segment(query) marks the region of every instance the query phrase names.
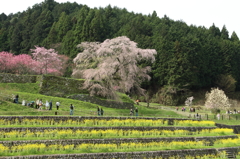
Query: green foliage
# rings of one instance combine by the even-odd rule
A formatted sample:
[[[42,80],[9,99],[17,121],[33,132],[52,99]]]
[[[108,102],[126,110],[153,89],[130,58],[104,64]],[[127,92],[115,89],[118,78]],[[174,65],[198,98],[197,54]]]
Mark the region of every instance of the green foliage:
[[[123,102],[131,103],[134,104],[134,101],[127,95],[123,93],[118,93],[120,92],[117,93],[119,97],[122,101]]]
[[[88,93],[88,91],[82,88],[84,81],[83,79],[79,79],[65,78],[54,76],[48,76],[44,75],[43,78],[43,82],[41,83],[41,87],[39,92],[42,94],[53,96],[66,97],[67,95],[74,94]]]
[[[156,60],[152,68],[152,81],[145,87],[155,88],[155,92],[161,87],[165,85],[172,85],[176,86],[180,89],[186,88],[191,89],[197,89],[214,87],[216,81],[221,74],[231,75],[236,81],[236,90],[240,90],[240,75],[239,71],[240,65],[240,45],[238,35],[234,32],[230,35],[225,25],[220,30],[214,23],[209,29],[199,26],[188,26],[184,21],[175,21],[166,16],[159,18],[155,11],[148,15],[136,14],[120,8],[108,6],[104,8],[89,8],[88,6],[70,2],[62,3],[55,2],[54,0],[45,0],[43,3],[37,4],[23,12],[19,12],[15,14],[5,15],[4,13],[0,15],[0,51],[10,51],[16,54],[29,53],[30,49],[37,45],[56,49],[61,54],[74,58],[80,51],[76,49],[77,44],[86,41],[97,41],[102,42],[106,39],[111,39],[120,36],[126,36],[137,43],[139,47],[144,49],[148,48],[157,50]],[[149,65],[148,63],[140,62],[139,65]]]
[[[221,89],[227,94],[232,93],[235,91],[236,85],[236,80],[230,75],[219,75],[219,77],[216,82],[216,86]]]
[[[157,96],[158,102],[159,103],[166,105],[176,106],[180,104],[184,103],[185,99],[189,96],[188,92],[189,94],[188,90],[184,89],[179,89],[181,88],[174,86],[170,86],[166,85],[160,89],[156,95]]]
[[[39,83],[0,83],[0,87],[1,89],[5,89],[14,90],[18,92],[24,92],[36,94],[39,93],[40,87],[39,88]]]

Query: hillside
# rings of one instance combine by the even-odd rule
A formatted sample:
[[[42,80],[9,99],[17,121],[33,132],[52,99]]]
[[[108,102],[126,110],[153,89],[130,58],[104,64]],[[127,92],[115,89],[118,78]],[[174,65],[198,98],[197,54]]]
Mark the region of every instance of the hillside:
[[[34,5],[23,12],[7,15],[3,13],[0,16],[0,51],[5,51],[12,52],[16,55],[23,54],[30,54],[30,50],[37,46],[56,49],[61,54],[66,55],[72,59],[83,50],[78,50],[76,46],[82,42],[89,41],[95,41],[102,42],[107,39],[110,39],[121,36],[126,36],[136,43],[139,48],[147,49],[155,49],[157,52],[156,59],[153,64],[142,62],[138,64],[142,66],[151,66],[152,70],[151,74],[151,81],[143,83],[142,86],[147,89],[151,96],[157,95],[155,93],[169,94],[169,92],[164,92],[169,88],[175,92],[171,98],[174,99],[185,91],[187,96],[189,92],[201,89],[209,89],[212,87],[225,87],[219,84],[219,80],[223,77],[228,77],[236,81],[236,90],[240,91],[240,73],[237,68],[240,68],[240,46],[239,39],[235,32],[229,33],[226,27],[219,28],[213,24],[210,28],[194,26],[188,26],[184,21],[173,21],[167,15],[160,19],[154,10],[151,15],[136,14],[128,12],[124,9],[108,6],[104,8],[90,8],[85,5],[67,2],[65,3],[59,3],[52,0],[44,0],[42,3]],[[68,72],[63,76],[71,76],[71,68],[68,68]],[[180,99],[176,103],[181,104],[184,102]],[[0,71],[6,73],[2,70]]]
[[[51,84],[54,91],[51,91],[51,89],[47,89],[44,87],[45,85],[40,86],[40,82],[39,81],[31,83],[0,83],[0,115],[45,115],[43,116],[52,115],[69,115],[69,107],[72,103],[75,107],[74,112],[74,116],[97,116],[97,107],[103,108],[104,112],[104,116],[129,116],[130,108],[135,109],[137,106],[139,111],[139,116],[162,117],[172,116],[173,117],[183,117],[177,113],[167,110],[156,110],[155,106],[160,104],[155,104],[154,108],[151,104],[149,109],[144,105],[135,105],[132,99],[127,96],[123,94],[119,94],[123,102],[122,104],[117,102],[113,105],[111,105],[113,101],[109,101],[105,99],[98,99],[102,101],[99,104],[97,101],[98,97],[86,98],[80,100],[76,99],[70,99],[69,96],[72,92],[69,92],[69,84],[66,88],[62,84],[58,94],[55,86],[54,88],[54,82],[56,87],[59,83],[55,83],[53,79]],[[26,104],[32,101],[36,102],[36,99],[42,99],[44,104],[48,101],[53,101],[53,110],[46,110],[44,106],[42,110],[36,109],[35,103],[33,107],[29,106],[23,106],[22,102],[24,99]],[[19,104],[13,103],[13,97],[18,94],[19,96]],[[61,103],[59,110],[56,110],[55,104],[57,101]],[[75,95],[87,96],[86,92],[79,92]],[[64,78],[58,78],[58,82],[63,81],[64,82]],[[48,76],[46,77],[50,78],[53,76]],[[66,95],[63,95],[65,91]]]

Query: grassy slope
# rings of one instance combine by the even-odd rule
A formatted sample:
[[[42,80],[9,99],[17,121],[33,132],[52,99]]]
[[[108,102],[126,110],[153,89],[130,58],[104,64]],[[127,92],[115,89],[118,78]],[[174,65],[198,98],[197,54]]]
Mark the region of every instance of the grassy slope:
[[[70,99],[57,97],[48,96],[37,94],[39,89],[38,84],[31,84],[29,83],[25,84],[7,83],[9,84],[4,83],[0,83],[0,115],[55,115],[56,109],[55,104],[58,100],[61,103],[60,110],[58,110],[58,115],[69,115],[69,105],[72,104],[75,106],[74,115],[79,116],[96,116],[96,111],[98,105],[90,103],[77,100]],[[22,104],[13,104],[12,100],[8,101],[5,100],[10,97],[17,94],[19,95],[19,101],[21,102],[23,99],[27,101],[34,101],[38,98],[43,100],[43,102],[53,100],[53,111],[45,110],[40,110],[20,105]],[[182,116],[173,111],[158,109],[154,107],[147,108],[146,106],[142,105],[135,105],[139,111],[139,116],[152,117],[182,117]],[[129,116],[129,109],[116,109],[112,108],[102,107],[104,111],[104,116]],[[124,101],[129,101],[126,95],[122,95],[122,98],[124,98]]]

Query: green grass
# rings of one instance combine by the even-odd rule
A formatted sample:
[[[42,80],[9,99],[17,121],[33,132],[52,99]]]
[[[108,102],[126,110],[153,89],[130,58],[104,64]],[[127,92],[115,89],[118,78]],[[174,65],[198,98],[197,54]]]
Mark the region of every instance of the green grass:
[[[4,90],[12,90],[18,92],[24,92],[36,94],[38,93],[40,88],[39,87],[39,83],[0,83],[1,92],[2,90],[4,93]]]
[[[69,107],[72,103],[75,107],[74,116],[97,116],[97,107],[98,105],[87,102],[65,98],[49,96],[44,95],[37,93],[39,89],[36,83],[32,84],[28,83],[26,84],[4,83],[0,83],[0,115],[44,115],[44,116],[49,115],[55,115],[56,110],[58,115],[62,115],[64,116],[69,115]],[[172,111],[156,109],[152,107],[148,108],[145,106],[141,106],[135,105],[135,107],[138,107],[139,112],[139,116],[144,117],[178,117],[182,118],[183,116],[176,113]],[[13,103],[12,96],[17,94],[19,95],[19,103],[23,100],[30,101],[36,101],[36,99],[40,99],[44,102],[52,100],[53,104],[53,110],[49,111],[50,110],[39,110],[32,108]],[[129,116],[130,110],[126,109],[122,109],[110,108],[100,106],[104,111],[104,116]],[[120,94],[121,98],[126,102],[133,102],[128,96],[124,94]],[[57,112],[55,104],[58,100],[61,104],[60,108]]]
[[[43,95],[38,93],[39,89],[39,83],[0,83],[0,115],[17,115],[15,116],[23,115],[21,116],[28,115],[33,116],[37,115],[44,116],[50,116],[55,115],[56,111],[57,115],[64,116],[69,115],[69,105],[71,104],[75,105],[74,116],[97,116],[97,107],[98,105],[82,101],[65,98],[56,97]],[[231,114],[229,121],[229,116],[223,113],[224,115],[224,120],[216,120],[215,114],[213,114],[202,106],[193,106],[199,108],[201,108],[194,113],[189,113],[189,107],[183,106],[179,106],[179,111],[177,112],[175,106],[164,106],[160,104],[154,103],[150,103],[149,107],[147,107],[147,103],[141,102],[140,101],[139,105],[134,104],[134,107],[138,107],[140,117],[164,117],[185,118],[189,118],[190,114],[192,119],[195,113],[199,113],[202,117],[203,120],[206,120],[206,114],[208,114],[208,120],[211,120],[215,122],[230,125],[239,125],[240,118],[240,114]],[[23,99],[29,101],[34,101],[38,98],[43,100],[43,102],[53,100],[53,110],[39,110],[32,108],[12,103],[13,99],[9,99],[15,94],[19,94],[20,99],[20,103]],[[118,117],[121,116],[125,117],[129,116],[130,110],[126,109],[122,109],[110,108],[100,106],[104,111],[104,116],[114,116]],[[126,102],[133,103],[133,100],[129,98],[126,94],[118,93],[123,101]],[[58,100],[61,104],[60,109],[57,111],[55,104]],[[181,112],[181,107],[186,107],[186,112]]]

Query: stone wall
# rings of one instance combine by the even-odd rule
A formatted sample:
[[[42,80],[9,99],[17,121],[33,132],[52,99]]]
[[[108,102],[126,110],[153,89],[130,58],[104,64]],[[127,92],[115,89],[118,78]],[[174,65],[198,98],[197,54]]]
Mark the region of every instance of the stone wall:
[[[84,94],[80,94],[76,95],[69,96],[69,98],[74,99],[75,99],[83,101],[88,102],[102,106],[110,108],[125,109],[134,109],[134,104],[130,103],[122,102],[118,102],[114,101],[104,100],[97,98],[93,96],[91,96]]]
[[[240,134],[240,125],[228,125],[216,123],[215,125],[220,128],[226,128],[233,129],[235,134]]]
[[[72,154],[66,154],[46,155],[34,155],[24,156],[4,157],[0,157],[2,159],[47,159],[60,158],[79,159],[79,158],[84,159],[117,159],[139,159],[154,158],[159,157],[168,158],[172,156],[178,156],[182,158],[184,158],[187,156],[202,156],[206,154],[216,154],[218,153],[217,149],[212,148],[210,149],[197,149],[177,150],[157,151],[152,151],[132,152],[125,152],[105,153],[92,153]]]
[[[37,79],[37,76],[33,75],[19,75],[13,74],[1,73],[0,76],[0,83],[36,83]]]
[[[43,75],[42,77],[42,81],[40,91],[41,94],[52,96],[66,97],[67,95],[74,94],[87,93],[87,90],[83,90],[82,87],[84,80],[73,79],[69,78],[65,78],[54,76],[47,75]]]
[[[24,144],[29,144],[42,143],[48,146],[48,145],[57,144],[66,145],[70,145],[72,144],[77,145],[85,143],[94,144],[107,144],[111,143],[112,144],[130,143],[140,143],[159,142],[163,142],[182,141],[200,141],[204,140],[206,141],[210,141],[214,142],[214,141],[219,139],[238,138],[237,135],[228,135],[230,136],[226,136],[206,137],[175,137],[169,138],[171,137],[157,138],[130,138],[110,139],[76,139],[52,140],[36,140],[16,141],[0,141],[0,144],[2,144],[5,146],[14,146]]]
[[[150,127],[145,126],[147,127],[20,127],[4,128],[0,128],[0,131],[8,132],[13,131],[26,131],[28,130],[34,132],[38,131],[43,132],[46,130],[67,130],[67,129],[75,131],[78,130],[109,130],[107,129],[116,130],[120,130],[118,129],[125,130],[135,130],[142,131],[159,130],[172,130],[170,131],[179,130],[186,130],[194,132],[196,131],[200,131],[206,129],[214,129],[217,127],[167,127],[169,126],[163,127]]]
[[[14,122],[16,119],[20,122],[24,119],[29,119],[29,120],[33,119],[46,120],[53,120],[57,122],[60,121],[66,121],[70,119],[73,120],[78,121],[82,121],[88,119],[95,120],[108,120],[117,119],[121,120],[130,119],[136,119],[155,120],[162,119],[160,120],[168,121],[168,125],[172,125],[174,124],[174,120],[193,120],[194,122],[194,119],[175,118],[164,118],[140,117],[104,117],[92,116],[94,117],[88,116],[0,116],[1,121],[2,120],[6,120]]]

